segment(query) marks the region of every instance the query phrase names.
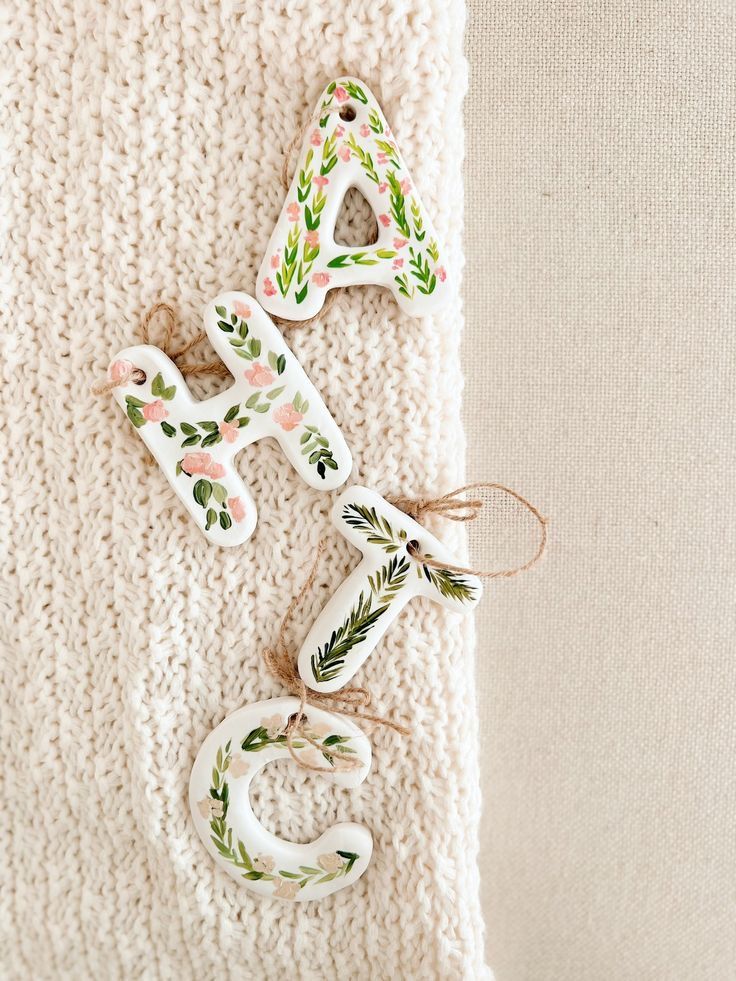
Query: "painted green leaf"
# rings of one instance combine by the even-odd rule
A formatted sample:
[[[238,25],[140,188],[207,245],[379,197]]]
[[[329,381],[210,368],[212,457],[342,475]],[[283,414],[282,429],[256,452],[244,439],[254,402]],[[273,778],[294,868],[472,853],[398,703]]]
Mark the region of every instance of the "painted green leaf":
[[[164,391],[165,387],[161,373],[159,372],[155,377],[152,382],[151,389],[152,394],[156,397],[161,397]]]
[[[295,297],[297,303],[300,304],[306,297],[308,290],[308,282],[300,291],[296,292]]]
[[[186,435],[192,435],[196,433],[196,429],[197,428],[188,423],[184,422],[180,424],[181,431]]]
[[[270,367],[273,371],[277,371],[277,366],[278,360],[277,356],[274,351],[269,351],[268,356],[268,363]]]
[[[232,421],[237,415],[240,409],[240,404],[238,403],[230,408],[227,412],[224,417],[224,421],[227,423],[231,423]]]
[[[206,513],[206,521],[205,530],[209,530],[212,525],[216,523],[217,519],[217,512],[213,508],[209,508]]]
[[[199,434],[194,434],[185,439],[181,444],[183,448],[193,446],[198,444],[201,438]]]
[[[161,427],[163,431],[167,437],[173,437],[176,433],[176,428],[170,424],[165,421],[161,421]]]
[[[229,333],[233,333],[233,326],[224,320],[218,320],[218,327],[224,332]]]
[[[208,432],[212,432],[217,431],[218,427],[217,423],[213,421],[200,421],[198,424],[202,429]]]
[[[176,387],[174,384],[163,389],[161,396],[166,402],[174,398],[176,391]]]
[[[227,314],[226,308],[222,306],[216,306],[215,309],[216,312],[220,318],[226,318]]]
[[[232,520],[228,512],[223,510],[219,515],[219,521],[221,526],[223,530],[228,530],[232,525]]]
[[[227,490],[221,483],[214,482],[212,485],[212,495],[218,504],[223,505],[227,497]]]
[[[267,393],[267,397],[269,400],[273,400],[277,398],[285,390],[285,386],[281,386],[275,389],[274,389]]]
[[[139,408],[131,404],[129,404],[127,408],[127,414],[129,419],[136,428],[140,428],[146,424],[146,421]]]
[[[203,448],[215,445],[222,441],[222,437],[219,432],[212,432],[203,439],[201,445]]]
[[[195,500],[200,506],[205,507],[210,499],[212,492],[212,484],[207,479],[198,479],[193,488],[193,495]]]
[[[263,404],[254,406],[254,411],[262,414],[268,412],[270,407],[268,404]]]
[[[127,395],[125,399],[127,405],[140,408],[147,404],[142,400],[133,396]]]
[[[278,374],[281,375],[285,371],[286,367],[286,359],[285,355],[281,354],[277,360],[277,364],[276,369]]]

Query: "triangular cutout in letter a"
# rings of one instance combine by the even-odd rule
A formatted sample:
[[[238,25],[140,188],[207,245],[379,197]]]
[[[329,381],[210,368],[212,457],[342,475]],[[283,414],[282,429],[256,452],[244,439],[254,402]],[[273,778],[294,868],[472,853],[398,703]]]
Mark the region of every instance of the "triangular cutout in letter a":
[[[448,286],[445,261],[435,233],[389,127],[374,96],[362,82],[346,76],[330,83],[321,97],[312,125],[307,130],[295,173],[257,278],[257,298],[266,310],[285,319],[302,320],[318,314],[329,288],[378,283],[391,289],[401,309],[418,316],[437,310],[447,299]],[[377,243],[359,248],[344,247],[334,242],[335,224],[345,193],[354,186],[365,196],[376,216],[379,233]]]

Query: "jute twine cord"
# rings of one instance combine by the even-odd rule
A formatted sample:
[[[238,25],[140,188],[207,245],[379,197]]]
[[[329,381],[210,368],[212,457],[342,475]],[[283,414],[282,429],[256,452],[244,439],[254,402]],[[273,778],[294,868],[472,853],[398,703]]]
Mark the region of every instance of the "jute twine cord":
[[[317,692],[308,687],[298,673],[296,661],[288,646],[287,633],[291,623],[312,587],[326,544],[325,540],[320,540],[314,561],[304,582],[298,592],[292,599],[282,620],[275,646],[263,650],[263,658],[269,670],[300,702],[299,708],[290,719],[286,728],[287,746],[292,757],[302,768],[318,772],[334,772],[334,767],[313,764],[300,758],[293,745],[294,737],[302,738],[322,753],[324,747],[309,735],[306,720],[306,708],[310,704],[330,709],[340,714],[387,727],[406,737],[411,732],[408,728],[387,718],[364,711],[371,703],[371,693],[364,687],[346,687],[336,692]],[[342,769],[359,767],[362,763],[353,755],[330,746],[329,755],[340,761]]]
[[[504,570],[477,570],[440,561],[424,555],[414,543],[409,543],[407,550],[416,560],[429,567],[474,576],[483,579],[511,578],[533,567],[541,558],[546,548],[548,536],[547,519],[522,495],[502,484],[489,482],[476,482],[456,489],[438,498],[414,498],[404,497],[388,498],[389,502],[419,522],[427,514],[437,514],[450,520],[465,522],[475,520],[479,515],[485,504],[481,499],[462,499],[458,496],[469,491],[484,489],[502,491],[522,504],[537,520],[541,529],[540,541],[533,557],[520,566]]]

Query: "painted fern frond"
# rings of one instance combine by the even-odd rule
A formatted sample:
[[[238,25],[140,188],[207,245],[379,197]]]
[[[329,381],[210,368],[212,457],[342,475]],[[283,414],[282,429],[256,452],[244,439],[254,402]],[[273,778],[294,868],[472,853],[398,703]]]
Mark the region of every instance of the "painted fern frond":
[[[434,568],[426,565],[422,565],[423,572],[428,581],[433,584],[442,596],[462,602],[470,602],[475,598],[476,590],[463,575],[450,570]]]
[[[406,542],[406,533],[402,531],[396,532],[385,518],[377,514],[376,509],[356,504],[349,504],[344,507],[342,516],[346,523],[364,535],[369,543],[380,545],[388,555],[396,552]]]

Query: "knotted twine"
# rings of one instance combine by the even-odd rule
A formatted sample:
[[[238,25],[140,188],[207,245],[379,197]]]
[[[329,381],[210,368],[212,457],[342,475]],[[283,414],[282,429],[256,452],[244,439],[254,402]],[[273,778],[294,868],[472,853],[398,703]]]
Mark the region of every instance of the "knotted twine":
[[[320,772],[333,772],[333,767],[314,764],[304,760],[296,753],[293,741],[297,734],[322,753],[325,748],[309,736],[306,718],[306,707],[310,704],[331,709],[339,714],[385,726],[402,735],[408,736],[411,732],[407,727],[385,717],[369,713],[365,709],[370,705],[372,698],[367,688],[355,686],[345,687],[335,692],[319,692],[309,688],[298,673],[296,660],[290,651],[287,640],[287,632],[295,615],[301,607],[313,584],[323,554],[326,548],[326,541],[322,538],[318,543],[316,554],[308,574],[297,594],[293,597],[281,622],[275,646],[263,650],[263,659],[270,672],[300,701],[298,710],[290,718],[286,728],[287,747],[293,759],[303,768]],[[362,765],[355,756],[330,746],[329,755],[340,760],[342,768],[354,768]]]
[[[385,726],[404,736],[410,735],[410,729],[387,718],[363,711],[371,702],[371,695],[366,687],[346,687],[335,692],[319,692],[309,688],[298,673],[296,659],[289,649],[286,634],[295,615],[301,607],[313,584],[326,543],[323,538],[318,544],[314,561],[302,586],[291,602],[281,622],[275,647],[263,649],[263,658],[268,669],[300,702],[298,710],[289,719],[286,729],[287,747],[292,758],[304,769],[322,772],[332,772],[334,768],[310,763],[296,753],[293,741],[296,735],[323,753],[324,747],[309,735],[305,712],[309,704],[326,707],[340,714]],[[450,520],[464,522],[477,519],[485,504],[480,498],[465,500],[458,496],[470,490],[493,489],[504,491],[525,506],[539,522],[541,529],[540,541],[534,556],[521,566],[505,570],[483,571],[445,563],[424,555],[414,543],[408,543],[407,552],[420,563],[436,568],[488,579],[513,577],[530,568],[538,562],[547,546],[547,519],[524,497],[501,483],[477,482],[457,489],[437,498],[399,497],[387,500],[418,522],[427,514],[437,514]],[[353,768],[361,765],[354,755],[330,748],[329,753],[340,761],[343,768]]]

